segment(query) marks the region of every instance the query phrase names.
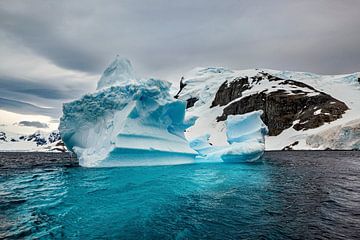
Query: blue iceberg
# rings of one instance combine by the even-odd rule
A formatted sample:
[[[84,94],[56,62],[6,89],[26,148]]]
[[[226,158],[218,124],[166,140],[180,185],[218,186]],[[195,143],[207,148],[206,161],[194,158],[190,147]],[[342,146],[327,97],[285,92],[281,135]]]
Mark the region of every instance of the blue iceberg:
[[[252,162],[258,160],[263,155],[265,148],[265,136],[268,132],[268,129],[261,119],[262,111],[255,111],[253,112],[241,115],[234,115],[228,116],[226,123],[226,132],[228,145],[224,146],[212,146],[209,142],[210,135],[206,134],[191,141],[190,146],[200,154],[197,157],[198,161],[214,162],[218,161],[229,162]]]
[[[88,94],[77,100],[63,105],[63,115],[60,121],[59,129],[63,140],[67,147],[77,155],[81,165],[86,167],[111,166],[154,165],[192,163],[197,153],[189,147],[189,142],[185,139],[184,132],[192,123],[184,121],[185,111],[185,103],[172,97],[169,92],[171,83],[155,79],[136,79],[129,61],[117,58],[105,71],[99,82],[97,91],[92,94]]]
[[[229,116],[227,121],[228,139],[229,145],[222,147],[214,147],[209,144],[205,136],[189,143],[184,135],[185,130],[194,124],[196,118],[185,119],[186,103],[176,99],[170,94],[171,83],[156,79],[136,79],[131,63],[127,60],[117,57],[113,63],[106,69],[98,83],[97,90],[93,93],[87,94],[78,100],[63,105],[63,115],[60,121],[59,129],[62,139],[69,150],[76,154],[81,166],[92,167],[132,166],[180,164],[191,163],[201,160],[211,160],[216,159],[233,162],[249,160],[255,160],[261,156],[264,151],[264,136],[267,130],[260,118],[260,112],[239,116]]]

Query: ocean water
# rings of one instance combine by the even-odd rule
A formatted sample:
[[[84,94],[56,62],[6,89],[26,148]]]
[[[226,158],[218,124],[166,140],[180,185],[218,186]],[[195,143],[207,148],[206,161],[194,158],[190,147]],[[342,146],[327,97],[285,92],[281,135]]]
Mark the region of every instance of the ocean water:
[[[262,162],[255,164],[228,164],[222,163],[148,167],[96,168],[69,167],[67,155],[42,155],[23,153],[21,162],[5,167],[10,155],[0,155],[2,166],[0,173],[0,238],[21,239],[209,239],[360,239],[360,152],[300,152],[266,152]],[[36,158],[36,164],[32,167],[17,169],[16,164],[23,166],[23,161]],[[55,158],[59,161],[55,164],[42,158]],[[66,162],[65,166],[60,166],[62,161]]]

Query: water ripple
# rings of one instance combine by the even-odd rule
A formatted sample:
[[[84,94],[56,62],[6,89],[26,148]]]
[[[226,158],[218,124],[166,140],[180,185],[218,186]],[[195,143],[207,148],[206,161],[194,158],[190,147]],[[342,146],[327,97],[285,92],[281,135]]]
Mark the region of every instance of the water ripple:
[[[274,152],[266,153],[263,164],[200,164],[176,166],[95,169],[48,167],[18,171],[0,172],[0,238],[21,239],[26,238],[67,239],[242,239],[357,239],[360,235],[360,152]]]

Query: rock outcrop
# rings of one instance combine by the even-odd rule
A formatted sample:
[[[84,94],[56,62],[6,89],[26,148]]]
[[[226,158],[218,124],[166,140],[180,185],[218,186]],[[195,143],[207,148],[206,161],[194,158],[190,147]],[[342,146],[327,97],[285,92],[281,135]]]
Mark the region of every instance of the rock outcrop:
[[[37,146],[42,146],[47,144],[47,141],[45,137],[39,132],[36,132],[30,135],[24,135],[19,137],[19,140],[31,142],[35,142]]]
[[[227,81],[222,84],[216,94],[211,107],[217,106],[218,105],[223,106],[238,98],[242,97],[242,93],[246,90],[250,89],[251,87],[249,83],[249,78],[247,77],[242,77],[244,78],[238,77],[240,78],[236,78],[232,81],[230,83]]]
[[[336,99],[325,93],[319,91],[310,86],[300,82],[282,79],[262,72],[258,77],[234,79],[231,83],[226,82],[221,85],[215,96],[212,106],[224,106],[230,104],[224,108],[222,115],[217,117],[218,122],[226,120],[229,115],[237,115],[259,110],[263,110],[262,119],[268,127],[270,136],[276,136],[286,129],[293,126],[294,130],[305,130],[319,127],[325,123],[339,119],[348,108],[346,104]],[[258,84],[265,79],[272,81],[277,81],[277,86],[282,85],[292,90],[277,89],[279,90],[266,89],[250,95],[242,97],[243,92],[252,88],[249,79],[254,83]]]
[[[186,98],[187,105],[186,103],[186,108],[189,108],[194,106],[194,105],[199,99],[195,97],[191,97],[187,99]],[[177,100],[179,98],[179,94],[180,94],[182,90],[186,85],[183,81],[184,78],[181,78],[180,83],[180,89],[176,95],[174,96]]]
[[[5,132],[0,132],[0,143],[1,141],[6,142],[7,141],[7,137]]]

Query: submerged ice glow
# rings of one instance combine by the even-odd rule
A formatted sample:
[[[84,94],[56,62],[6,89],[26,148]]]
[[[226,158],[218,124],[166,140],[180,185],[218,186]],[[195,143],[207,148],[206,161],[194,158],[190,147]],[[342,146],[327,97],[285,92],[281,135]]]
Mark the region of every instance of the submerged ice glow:
[[[185,103],[170,96],[170,82],[154,79],[136,79],[130,61],[118,58],[105,70],[98,84],[97,92],[85,95],[79,100],[64,104],[63,113],[59,128],[63,141],[70,150],[76,153],[81,165],[89,167],[100,166],[127,166],[181,164],[194,162],[197,155],[206,157],[202,159],[218,158],[227,161],[240,161],[255,160],[261,156],[264,150],[263,138],[266,132],[259,114],[255,113],[231,118],[227,121],[229,146],[209,148],[211,153],[205,154],[194,145],[192,149],[184,135],[185,130],[194,124],[196,116],[185,120]]]

